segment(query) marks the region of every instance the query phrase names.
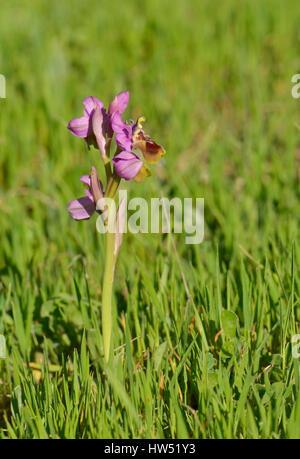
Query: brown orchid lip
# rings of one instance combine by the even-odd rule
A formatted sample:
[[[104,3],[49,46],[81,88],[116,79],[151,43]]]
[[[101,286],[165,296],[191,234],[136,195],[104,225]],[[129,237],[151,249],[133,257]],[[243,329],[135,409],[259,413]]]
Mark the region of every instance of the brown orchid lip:
[[[150,170],[146,164],[143,164],[143,165],[136,176],[132,179],[137,183],[141,183],[148,177],[152,175]]]
[[[143,128],[142,123],[146,121],[144,117],[139,117],[136,122],[133,128],[133,132],[132,136],[133,140],[133,148],[137,148],[142,152],[144,157],[146,161],[153,164],[159,161],[164,154],[166,153],[164,148],[151,139],[151,137],[145,134],[142,128]]]
[[[140,140],[136,141],[133,145],[134,148],[138,148],[143,154],[145,159],[150,163],[155,163],[159,161],[161,157],[165,154],[165,152],[164,148],[149,138],[145,138],[144,140]]]

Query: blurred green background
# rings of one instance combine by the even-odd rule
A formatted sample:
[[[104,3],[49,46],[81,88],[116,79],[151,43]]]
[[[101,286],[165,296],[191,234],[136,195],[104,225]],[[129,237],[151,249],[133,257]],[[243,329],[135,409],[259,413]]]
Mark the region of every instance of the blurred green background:
[[[222,307],[236,311],[243,329],[258,331],[251,352],[261,345],[266,359],[289,344],[290,337],[297,329],[300,316],[296,293],[299,286],[299,247],[298,243],[300,150],[300,101],[291,98],[292,76],[300,71],[300,10],[298,1],[266,0],[201,0],[126,0],[84,0],[9,0],[0,6],[0,73],[6,77],[6,99],[0,99],[0,332],[6,336],[8,347],[17,346],[24,359],[35,361],[47,337],[51,362],[57,363],[79,345],[87,319],[81,303],[89,300],[98,315],[104,241],[95,229],[95,220],[80,223],[72,221],[65,208],[69,201],[82,195],[81,175],[89,172],[91,165],[102,168],[98,151],[87,151],[83,143],[71,135],[66,128],[69,120],[81,115],[83,98],[96,95],[107,105],[116,93],[130,90],[130,104],[126,113],[128,119],[143,115],[147,118],[146,131],[168,151],[163,160],[152,168],[153,176],[140,185],[125,184],[131,196],[156,197],[205,197],[205,240],[200,246],[186,246],[183,235],[174,236],[180,260],[175,257],[170,237],[160,235],[126,235],[121,251],[116,280],[115,316],[118,326],[114,334],[115,347],[124,343],[122,317],[127,314],[132,337],[142,336],[142,342],[133,349],[138,359],[145,348],[153,350],[167,337],[169,344],[181,342],[181,330],[186,318],[183,313],[186,297],[182,276],[184,272],[197,309],[201,314],[211,352],[216,356],[214,337],[221,328],[220,316]],[[280,324],[280,307],[288,311],[292,301],[292,322],[288,324],[289,336],[283,344],[280,328],[264,341],[264,332]],[[140,270],[145,270],[156,292],[162,290],[167,299],[160,316],[146,293],[147,284]]]
[[[206,199],[206,245],[214,239],[232,251],[238,241],[255,253],[264,247],[275,225],[290,241],[296,228],[297,183],[299,170],[299,103],[291,97],[291,76],[299,70],[299,35],[297,27],[300,12],[296,2],[268,1],[216,2],[127,1],[122,7],[118,1],[56,2],[13,0],[1,6],[1,35],[0,68],[7,81],[7,99],[1,99],[1,232],[2,250],[16,261],[21,257],[25,263],[34,255],[35,261],[52,260],[48,255],[60,256],[70,248],[73,238],[83,238],[89,224],[73,224],[65,210],[65,204],[83,190],[77,178],[89,170],[91,164],[101,167],[97,154],[87,154],[83,145],[66,130],[67,121],[83,112],[81,102],[87,95],[96,95],[107,104],[117,92],[128,89],[132,95],[127,117],[145,115],[148,121],[147,131],[165,146],[167,153],[163,166],[157,166],[157,174],[143,185],[133,189],[132,193],[161,195],[200,196]]]

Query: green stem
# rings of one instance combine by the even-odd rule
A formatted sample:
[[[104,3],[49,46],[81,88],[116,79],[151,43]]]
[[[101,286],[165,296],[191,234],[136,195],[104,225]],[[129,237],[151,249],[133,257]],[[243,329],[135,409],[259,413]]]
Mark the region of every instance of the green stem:
[[[120,177],[116,176],[115,171],[111,176],[107,184],[107,187],[105,193],[105,197],[107,197],[113,199],[115,195],[119,185],[120,181]]]
[[[105,361],[108,363],[110,355],[110,349],[112,325],[112,293],[116,258],[114,254],[115,242],[115,234],[109,231],[109,226],[106,233],[105,265],[103,280],[102,301],[102,329]],[[120,182],[120,178],[114,174],[110,178],[105,195],[113,200]],[[108,214],[107,223],[108,227],[111,217],[111,209],[108,203]]]
[[[111,167],[111,163],[110,159],[106,159],[104,162],[105,169],[107,180],[108,182],[111,177],[112,175]]]
[[[102,328],[104,348],[104,355],[106,363],[109,361],[110,351],[111,334],[112,326],[112,292],[114,276],[115,265],[114,248],[115,241],[115,237],[114,233],[107,232],[106,235],[105,265],[103,281],[102,306]]]

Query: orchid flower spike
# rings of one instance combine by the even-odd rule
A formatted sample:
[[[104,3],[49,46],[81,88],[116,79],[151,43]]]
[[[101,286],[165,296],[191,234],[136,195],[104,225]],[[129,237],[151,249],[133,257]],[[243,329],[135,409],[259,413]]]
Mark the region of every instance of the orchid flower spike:
[[[125,112],[129,102],[129,92],[125,91],[118,94],[112,101],[106,112],[103,102],[95,97],[88,97],[83,101],[84,109],[82,117],[73,119],[68,123],[68,128],[73,135],[84,139],[88,146],[93,145],[100,151],[103,161],[107,180],[105,192],[95,167],[91,167],[91,174],[82,176],[79,180],[87,186],[84,191],[85,196],[71,201],[67,208],[72,218],[76,220],[83,220],[88,219],[96,212],[100,214],[106,229],[106,244],[102,294],[102,323],[103,345],[105,363],[109,362],[111,354],[112,318],[111,308],[114,273],[118,253],[122,244],[123,235],[126,222],[126,200],[121,201],[116,216],[113,203],[121,178],[139,183],[152,174],[149,168],[143,161],[139,155],[131,150],[137,149],[141,152],[145,161],[151,164],[157,163],[165,153],[164,148],[152,140],[150,136],[145,134],[143,127],[145,117],[139,117],[136,121],[124,122],[121,115]],[[115,133],[117,147],[115,155],[110,161],[110,151],[112,139]],[[109,232],[109,223],[111,217],[115,232]]]

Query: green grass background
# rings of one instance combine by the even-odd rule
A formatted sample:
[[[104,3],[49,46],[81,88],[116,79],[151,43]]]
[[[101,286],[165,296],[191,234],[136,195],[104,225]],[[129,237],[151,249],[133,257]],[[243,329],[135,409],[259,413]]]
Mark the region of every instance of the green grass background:
[[[6,358],[0,361],[0,436],[16,438],[300,438],[299,360],[291,355],[291,339],[299,330],[299,244],[300,102],[291,97],[291,76],[300,71],[300,10],[298,1],[268,0],[191,0],[63,1],[11,0],[0,4],[0,71],[7,79],[7,98],[0,101],[0,333],[6,337]],[[95,219],[80,223],[71,220],[66,210],[67,202],[83,194],[79,178],[93,165],[102,168],[98,151],[88,152],[83,144],[66,130],[67,121],[81,114],[83,98],[94,94],[107,104],[117,92],[129,89],[131,96],[127,117],[134,118],[142,114],[147,118],[147,131],[168,150],[162,162],[152,168],[153,176],[140,185],[126,184],[131,197],[205,197],[205,241],[199,245],[185,245],[184,235],[125,235],[117,267],[113,311],[115,325],[113,329],[114,365],[109,369],[103,368],[100,320],[104,241],[95,228]]]

